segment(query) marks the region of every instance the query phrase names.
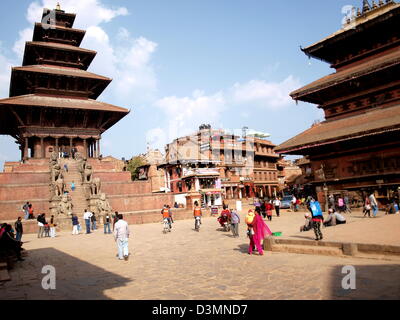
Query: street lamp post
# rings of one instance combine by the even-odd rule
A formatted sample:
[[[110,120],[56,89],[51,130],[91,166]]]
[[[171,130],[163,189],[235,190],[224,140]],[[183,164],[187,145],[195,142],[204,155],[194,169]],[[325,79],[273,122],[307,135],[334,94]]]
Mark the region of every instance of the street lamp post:
[[[328,188],[326,184],[326,182],[323,187],[323,189],[325,197],[325,212],[328,212]]]

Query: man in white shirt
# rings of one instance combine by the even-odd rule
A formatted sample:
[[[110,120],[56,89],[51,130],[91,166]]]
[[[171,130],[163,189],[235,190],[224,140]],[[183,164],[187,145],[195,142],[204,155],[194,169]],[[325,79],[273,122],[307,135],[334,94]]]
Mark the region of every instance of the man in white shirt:
[[[115,223],[114,230],[114,238],[117,243],[118,249],[118,256],[119,260],[123,260],[127,261],[129,257],[129,252],[128,243],[129,235],[130,235],[128,223],[127,222],[123,220],[123,216],[122,214],[118,214],[118,222]]]
[[[90,230],[91,218],[93,215],[89,210],[88,212],[85,208],[84,212],[84,216],[83,217],[85,221],[86,229],[86,234],[90,234],[91,233]]]
[[[280,202],[279,198],[276,197],[274,201],[273,200],[273,205],[274,205],[277,216],[278,217],[280,216],[279,209],[280,211],[281,200]]]
[[[374,193],[371,193],[369,197],[370,203],[373,211],[373,215],[375,218],[378,212],[378,204],[376,199]]]
[[[292,203],[292,210],[295,212],[297,212],[297,200],[295,196],[293,194]]]

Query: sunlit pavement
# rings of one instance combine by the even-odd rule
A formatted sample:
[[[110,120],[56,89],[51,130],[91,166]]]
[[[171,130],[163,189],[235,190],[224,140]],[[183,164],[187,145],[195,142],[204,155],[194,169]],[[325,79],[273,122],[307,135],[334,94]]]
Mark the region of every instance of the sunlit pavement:
[[[400,265],[389,261],[265,252],[264,256],[247,254],[248,242],[245,232],[245,223],[240,224],[240,238],[233,238],[230,233],[221,231],[215,217],[203,218],[200,232],[194,231],[194,220],[175,221],[171,234],[162,234],[162,223],[131,226],[130,250],[131,254],[129,261],[121,261],[116,258],[117,249],[112,235],[105,235],[101,228],[91,234],[72,235],[67,232],[59,233],[55,239],[45,238],[39,239],[34,235],[23,235],[28,255],[24,262],[18,262],[10,273],[12,280],[0,285],[0,299],[170,299],[174,300],[195,299],[329,299],[400,299]],[[303,213],[283,212],[280,218],[274,216],[269,225],[273,231],[282,231],[284,236],[300,236],[313,237],[313,233],[299,233],[299,227],[303,222]],[[56,290],[46,290],[42,289],[42,279],[47,275],[41,273],[44,265],[53,265],[56,271]],[[342,268],[348,265],[354,266],[356,271],[356,290],[346,290],[342,288],[342,281],[346,274],[342,273]],[[354,214],[346,227],[368,226],[375,221],[382,223],[389,217],[382,217],[366,221]],[[351,233],[338,226],[321,230],[326,234]]]

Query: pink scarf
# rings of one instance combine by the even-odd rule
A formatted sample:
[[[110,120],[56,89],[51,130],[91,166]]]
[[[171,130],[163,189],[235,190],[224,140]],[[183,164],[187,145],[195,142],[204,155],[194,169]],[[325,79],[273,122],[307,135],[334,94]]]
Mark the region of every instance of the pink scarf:
[[[260,242],[264,240],[267,236],[272,235],[272,233],[271,231],[262,218],[259,214],[256,214],[252,225],[253,225],[254,235],[253,234],[254,241],[258,241]]]

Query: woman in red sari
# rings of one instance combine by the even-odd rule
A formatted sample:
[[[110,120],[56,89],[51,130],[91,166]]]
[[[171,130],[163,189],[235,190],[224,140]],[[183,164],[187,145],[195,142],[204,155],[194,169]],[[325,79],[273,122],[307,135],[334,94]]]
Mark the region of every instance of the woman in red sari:
[[[260,213],[257,209],[255,215],[253,222],[252,223],[252,228],[250,231],[250,236],[249,234],[250,242],[248,252],[251,255],[253,251],[253,247],[255,246],[260,255],[263,255],[263,251],[261,242],[268,236],[272,234],[272,233],[260,215]]]

